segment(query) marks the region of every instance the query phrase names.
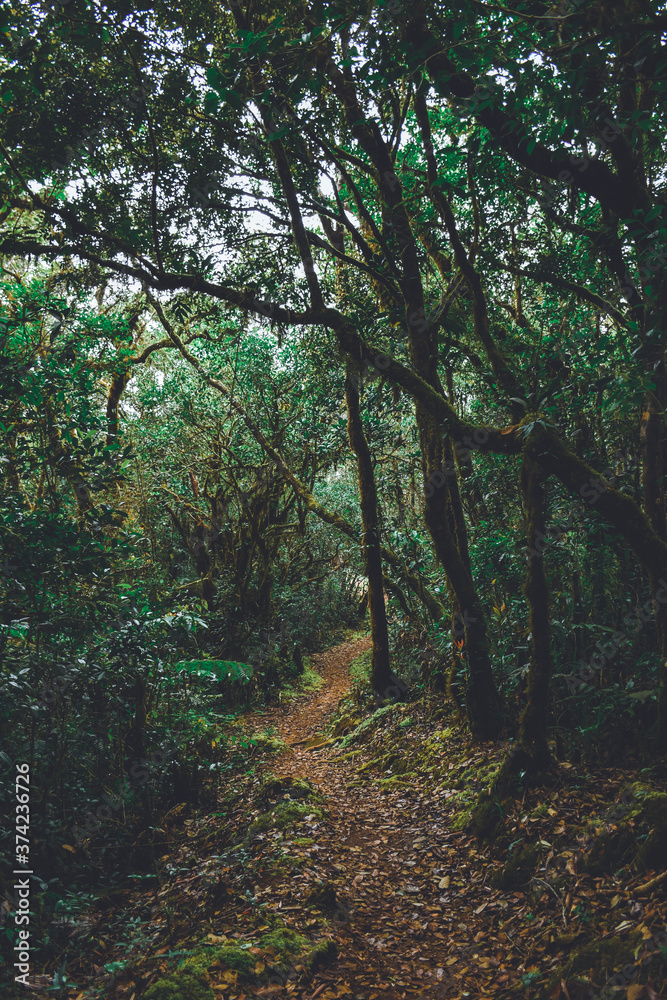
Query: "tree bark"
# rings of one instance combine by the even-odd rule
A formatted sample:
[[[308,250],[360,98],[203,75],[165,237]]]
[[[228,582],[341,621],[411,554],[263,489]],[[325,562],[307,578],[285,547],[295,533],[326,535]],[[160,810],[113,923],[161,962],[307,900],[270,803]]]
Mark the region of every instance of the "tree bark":
[[[115,374],[109,387],[106,409],[107,429],[107,437],[106,441],[107,447],[118,444],[120,431],[119,420],[119,406],[121,397],[130,379],[132,374],[130,370],[126,370],[119,373]]]
[[[388,630],[384,594],[377,493],[371,454],[365,436],[360,413],[358,381],[348,363],[345,387],[348,418],[348,437],[357,462],[361,516],[363,533],[362,540],[363,559],[368,583],[368,603],[372,641],[371,682],[374,691],[381,696],[387,696],[387,691],[395,685],[395,679],[392,674],[390,663]]]
[[[501,698],[494,682],[483,608],[473,580],[469,562],[458,546],[456,536],[450,529],[451,507],[448,511],[448,489],[447,476],[442,471],[444,452],[442,432],[437,422],[417,404],[417,417],[425,479],[425,497],[424,516],[426,525],[433,540],[436,554],[445,571],[461,611],[460,625],[465,637],[468,673],[465,695],[466,713],[472,734],[479,739],[497,737],[504,723],[504,712]]]

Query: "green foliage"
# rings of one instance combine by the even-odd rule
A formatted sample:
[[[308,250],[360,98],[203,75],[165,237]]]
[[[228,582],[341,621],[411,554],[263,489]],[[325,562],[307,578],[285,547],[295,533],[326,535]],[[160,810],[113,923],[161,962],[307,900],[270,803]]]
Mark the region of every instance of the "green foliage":
[[[175,664],[175,670],[199,677],[212,677],[219,681],[231,680],[240,681],[247,683],[251,677],[252,669],[249,665],[232,661],[218,660],[206,660],[181,661]]]

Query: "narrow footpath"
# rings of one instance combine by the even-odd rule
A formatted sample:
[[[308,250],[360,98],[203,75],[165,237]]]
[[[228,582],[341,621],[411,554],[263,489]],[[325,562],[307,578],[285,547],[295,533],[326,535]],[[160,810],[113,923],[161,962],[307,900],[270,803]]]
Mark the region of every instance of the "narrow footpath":
[[[452,975],[452,961],[444,936],[451,921],[452,905],[443,887],[458,877],[449,867],[452,856],[448,843],[461,835],[447,832],[433,803],[427,801],[416,787],[387,796],[376,785],[350,786],[355,766],[341,757],[346,753],[326,742],[325,724],[351,686],[349,664],[370,646],[369,638],[344,643],[312,658],[313,666],[326,682],[318,692],[250,718],[255,727],[273,726],[291,749],[272,761],[269,769],[278,777],[309,780],[324,798],[329,820],[312,831],[316,842],[304,849],[309,861],[300,874],[289,875],[289,888],[271,879],[258,892],[258,902],[296,916],[296,926],[308,915],[303,900],[318,881],[334,886],[336,895],[335,928],[339,957],[335,963],[317,977],[320,986],[305,996],[383,998],[390,1000],[411,995],[445,999],[461,996],[461,979]],[[281,841],[281,850],[290,851],[290,841]],[[462,913],[456,919],[461,931]]]

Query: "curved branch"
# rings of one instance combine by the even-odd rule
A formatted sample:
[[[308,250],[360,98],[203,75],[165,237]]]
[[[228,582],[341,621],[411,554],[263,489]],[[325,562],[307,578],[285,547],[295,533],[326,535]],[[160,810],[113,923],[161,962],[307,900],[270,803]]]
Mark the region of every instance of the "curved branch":
[[[306,509],[356,542],[358,538],[358,531],[337,512],[330,510],[320,503],[288,466],[279,450],[270,443],[259,427],[224,383],[208,375],[199,361],[188,349],[186,345],[173,328],[160,304],[151,294],[147,292],[147,298],[174,345],[205,382],[226,398],[263,450],[272,460],[275,467],[304,502]],[[432,616],[437,620],[446,614],[445,608],[427,589],[419,576],[409,571],[398,555],[386,546],[381,545],[381,555],[395,570],[427,608]]]
[[[582,300],[594,305],[602,312],[608,315],[624,328],[629,330],[629,322],[618,309],[597,293],[581,285],[537,268],[521,268],[514,265],[498,262],[498,266],[512,274],[526,277],[537,282],[550,284],[554,287],[573,292]]]
[[[406,26],[405,41],[410,51],[422,54],[422,63],[437,92],[455,99],[463,105],[464,113],[474,116],[491,134],[511,159],[534,173],[562,183],[574,182],[579,189],[586,192],[617,217],[631,219],[636,209],[647,210],[650,206],[650,199],[647,191],[637,184],[622,183],[619,177],[603,162],[586,157],[577,157],[571,152],[563,148],[551,150],[533,136],[528,124],[510,115],[502,106],[503,88],[491,87],[487,82],[479,83],[450,59],[440,39],[435,36],[428,26],[423,4],[419,4],[417,13]]]

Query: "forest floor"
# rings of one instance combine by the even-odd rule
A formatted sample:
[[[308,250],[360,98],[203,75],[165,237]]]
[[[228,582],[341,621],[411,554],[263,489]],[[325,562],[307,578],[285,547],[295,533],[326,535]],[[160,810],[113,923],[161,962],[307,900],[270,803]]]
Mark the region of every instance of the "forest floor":
[[[545,787],[530,789],[498,815],[499,829],[485,841],[471,829],[471,809],[504,757],[505,746],[474,744],[451,716],[425,699],[379,710],[367,721],[355,719],[350,666],[369,646],[369,639],[356,637],[311,658],[324,683],[319,689],[239,720],[238,733],[259,734],[250,771],[236,774],[214,811],[171,811],[161,825],[171,841],[158,886],[133,895],[135,937],[126,936],[123,948],[104,945],[99,962],[130,961],[99,994],[82,989],[79,997],[100,995],[153,1000],[249,1000],[256,997],[293,997],[301,1000],[495,997],[660,999],[666,995],[665,882],[658,869],[636,867],[628,827],[646,841],[642,797],[660,811],[667,803],[663,778],[634,767],[598,768],[558,764]]]

